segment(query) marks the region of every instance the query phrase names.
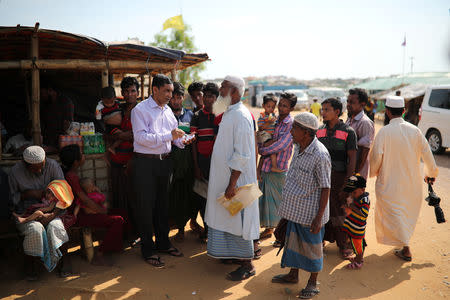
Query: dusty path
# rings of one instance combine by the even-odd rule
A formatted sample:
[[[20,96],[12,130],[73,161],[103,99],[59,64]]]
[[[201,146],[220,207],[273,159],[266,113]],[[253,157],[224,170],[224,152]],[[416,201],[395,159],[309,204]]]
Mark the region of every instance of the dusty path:
[[[206,246],[197,242],[194,236],[187,232],[185,243],[175,245],[181,248],[185,254],[185,258],[164,257],[167,265],[165,269],[157,270],[145,264],[140,258],[138,249],[129,249],[115,257],[117,263],[112,267],[97,267],[88,265],[79,255],[73,254],[74,271],[81,275],[65,279],[58,279],[55,274],[42,272],[39,282],[29,283],[19,278],[18,261],[11,261],[1,258],[1,267],[0,298],[17,299],[202,299],[206,300],[225,299],[296,299],[295,294],[306,284],[307,274],[302,271],[299,285],[279,285],[270,283],[271,276],[288,271],[280,268],[280,256],[276,256],[276,249],[271,246],[272,239],[262,242],[263,255],[261,259],[255,262],[257,275],[241,283],[236,283],[225,280],[225,274],[233,270],[237,266],[224,266],[206,255]],[[419,222],[411,242],[414,260],[408,263],[401,261],[392,254],[393,248],[377,244],[375,237],[373,211],[377,205],[374,195],[374,179],[369,179],[368,190],[371,195],[372,206],[367,228],[367,250],[363,270],[351,271],[344,269],[345,262],[338,257],[336,245],[328,245],[325,249],[325,266],[319,277],[321,294],[314,299],[441,299],[450,297],[450,228],[449,223],[437,225],[433,210],[424,200]],[[435,157],[441,171],[435,188],[442,201],[441,205],[450,220],[450,150],[443,155]],[[258,111],[252,109],[256,117]]]

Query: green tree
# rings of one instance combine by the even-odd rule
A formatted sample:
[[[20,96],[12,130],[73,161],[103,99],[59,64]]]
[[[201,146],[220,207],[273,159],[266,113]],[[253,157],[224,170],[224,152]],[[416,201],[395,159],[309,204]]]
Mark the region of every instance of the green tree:
[[[150,43],[151,47],[152,46],[162,47],[171,49],[182,50],[188,53],[192,53],[198,51],[194,44],[194,38],[189,32],[191,27],[185,24],[185,30],[171,29],[167,29],[171,31],[167,34],[162,32],[155,34],[154,38],[154,42]],[[177,75],[179,82],[186,86],[194,81],[199,81],[200,77],[199,73],[205,69],[204,62],[193,67],[188,68],[177,73]]]

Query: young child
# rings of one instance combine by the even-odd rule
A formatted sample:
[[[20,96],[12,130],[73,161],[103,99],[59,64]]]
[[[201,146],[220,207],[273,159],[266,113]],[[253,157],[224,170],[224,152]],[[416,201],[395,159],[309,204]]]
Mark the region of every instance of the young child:
[[[274,112],[277,103],[277,99],[273,94],[269,93],[263,97],[263,104],[264,112],[261,112],[257,123],[258,125],[257,140],[258,144],[264,144],[271,141],[275,128],[276,118]],[[277,159],[276,154],[270,155],[271,161],[271,171],[276,172],[280,172],[283,171],[277,168]],[[261,171],[263,165],[264,157],[260,157],[257,170],[259,175]]]
[[[348,234],[354,252],[356,256],[350,259],[351,263],[346,266],[347,269],[360,269],[363,265],[363,256],[365,248],[367,245],[365,239],[365,228],[370,206],[369,195],[365,190],[366,184],[366,180],[358,174],[357,174],[350,177],[347,181],[344,191],[350,193],[350,197],[347,198],[347,205],[342,206],[344,207],[346,214],[346,218],[342,230]]]
[[[54,212],[58,213],[63,210],[67,208],[72,204],[74,197],[70,185],[64,180],[53,180],[48,186],[44,194],[44,197],[41,203],[36,204],[29,207],[23,215],[13,214],[17,219],[20,224],[25,223],[37,220],[37,221],[47,213]]]
[[[98,103],[96,109],[96,120],[103,120],[105,124],[107,134],[113,134],[122,132],[120,128],[122,121],[122,112],[119,101],[116,100],[116,96],[114,88],[110,86],[103,88],[101,92],[101,99]],[[107,150],[115,155],[115,148],[119,146],[122,141],[121,140],[117,140],[113,142],[107,142]]]
[[[93,200],[94,202],[103,207],[105,207],[105,202],[106,198],[104,194],[100,192],[100,189],[96,186],[95,185],[94,180],[90,178],[81,178],[79,182],[81,187],[89,198]],[[81,205],[81,206],[86,214],[94,214],[97,213],[93,211],[89,208],[83,205]]]

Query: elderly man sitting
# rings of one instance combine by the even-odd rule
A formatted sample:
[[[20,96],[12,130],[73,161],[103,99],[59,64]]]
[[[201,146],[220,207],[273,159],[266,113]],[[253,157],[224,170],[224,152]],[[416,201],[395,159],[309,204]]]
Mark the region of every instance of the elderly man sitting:
[[[9,179],[11,197],[14,205],[14,212],[19,215],[23,214],[30,206],[41,203],[48,185],[54,180],[65,178],[61,168],[56,161],[49,158],[46,159],[44,149],[38,146],[30,146],[23,151],[23,160],[12,167]],[[68,235],[60,218],[54,213],[46,213],[37,221],[32,221],[21,224],[17,221],[16,226],[19,231],[24,237],[23,245],[25,256],[26,275],[28,280],[37,280],[37,275],[35,261],[34,257],[38,257],[43,261],[45,266],[49,272],[55,268],[62,255],[59,249],[62,245],[68,241]],[[60,270],[60,275],[64,275]]]

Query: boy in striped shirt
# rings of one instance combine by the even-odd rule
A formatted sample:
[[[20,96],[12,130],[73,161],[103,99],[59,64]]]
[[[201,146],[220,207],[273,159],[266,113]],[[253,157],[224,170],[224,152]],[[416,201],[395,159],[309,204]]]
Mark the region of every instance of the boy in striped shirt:
[[[358,174],[349,177],[343,191],[350,193],[350,197],[347,200],[347,205],[343,207],[346,213],[346,218],[342,227],[342,230],[347,233],[354,252],[356,256],[354,258],[350,258],[351,263],[346,266],[347,269],[360,269],[363,265],[363,256],[365,248],[367,245],[365,239],[365,228],[370,206],[369,193],[365,192],[366,180]]]

